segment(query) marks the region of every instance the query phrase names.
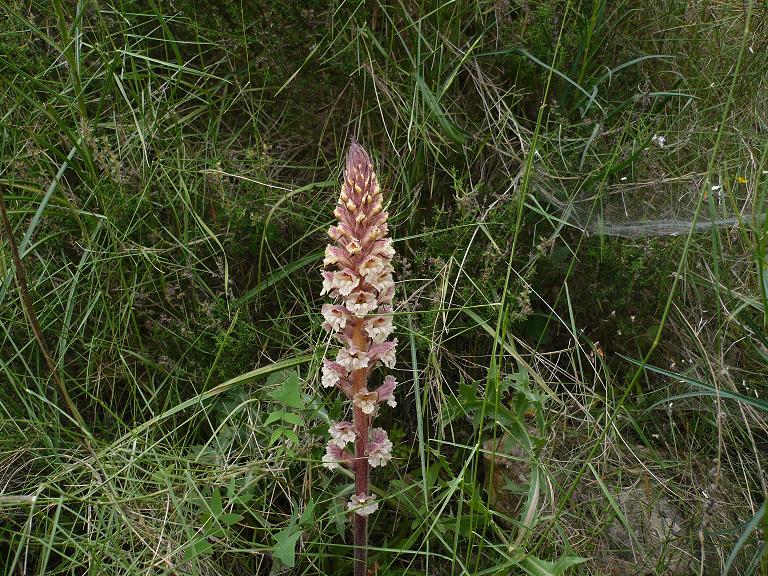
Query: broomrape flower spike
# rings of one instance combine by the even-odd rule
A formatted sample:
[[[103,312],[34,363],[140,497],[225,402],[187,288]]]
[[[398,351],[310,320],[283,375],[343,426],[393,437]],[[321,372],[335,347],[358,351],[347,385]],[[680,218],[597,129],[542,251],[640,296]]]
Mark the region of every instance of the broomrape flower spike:
[[[389,339],[393,331],[391,303],[394,295],[393,268],[391,262],[395,252],[388,234],[388,212],[384,210],[382,194],[369,155],[356,141],[352,140],[348,152],[339,199],[333,213],[338,221],[328,231],[331,242],[326,249],[323,263],[321,295],[328,294],[334,303],[322,306],[323,326],[340,344],[334,360],[324,359],[321,380],[323,387],[337,387],[351,403],[353,421],[333,422],[329,430],[330,436],[322,464],[331,471],[343,465],[351,469],[355,477],[354,492],[347,505],[353,513],[355,551],[355,576],[367,574],[367,516],[379,509],[374,495],[368,494],[370,467],[382,467],[392,460],[392,444],[383,428],[371,428],[371,421],[379,412],[379,405],[383,403],[393,408],[397,405],[394,396],[396,379],[388,375],[377,389],[369,391],[368,382],[373,369],[380,365],[394,368],[397,339]],[[346,446],[354,442],[354,453],[347,451]]]

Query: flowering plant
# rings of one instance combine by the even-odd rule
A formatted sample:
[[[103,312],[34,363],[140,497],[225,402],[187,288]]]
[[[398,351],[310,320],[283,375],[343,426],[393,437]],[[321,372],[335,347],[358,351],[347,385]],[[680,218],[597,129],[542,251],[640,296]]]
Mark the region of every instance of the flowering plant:
[[[335,302],[323,305],[324,328],[332,334],[341,345],[334,360],[323,359],[322,384],[327,387],[338,387],[352,403],[353,421],[333,422],[329,430],[331,437],[322,461],[329,470],[345,465],[355,474],[355,489],[347,507],[354,512],[355,575],[365,574],[367,566],[367,516],[379,509],[375,495],[368,493],[370,467],[385,466],[391,459],[392,444],[383,428],[372,428],[371,423],[382,403],[395,408],[394,391],[397,383],[392,375],[387,376],[378,388],[369,391],[368,382],[372,369],[380,364],[390,368],[394,367],[397,339],[388,339],[393,331],[391,304],[394,292],[393,269],[391,262],[394,252],[388,233],[387,212],[383,210],[381,191],[369,156],[354,139],[349,148],[341,191],[334,215],[339,221],[328,230],[332,243],[326,247],[321,295],[328,294]],[[352,452],[346,447],[352,442],[355,446]]]

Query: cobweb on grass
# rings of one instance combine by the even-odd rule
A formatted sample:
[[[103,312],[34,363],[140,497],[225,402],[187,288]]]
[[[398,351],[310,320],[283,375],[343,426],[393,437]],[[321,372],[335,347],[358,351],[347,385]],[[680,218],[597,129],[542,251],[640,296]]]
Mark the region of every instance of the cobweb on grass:
[[[595,194],[572,198],[569,202],[562,202],[545,192],[547,199],[560,208],[562,220],[590,235],[636,238],[686,235],[692,229],[697,233],[705,232],[715,228],[733,227],[743,224],[761,226],[766,217],[765,207],[762,212],[753,210],[748,186],[739,182],[735,183],[726,194],[721,184],[711,185],[706,193],[698,218],[694,218],[698,201],[702,189],[701,180],[689,177],[662,180],[631,182],[623,176],[619,182],[606,186]]]

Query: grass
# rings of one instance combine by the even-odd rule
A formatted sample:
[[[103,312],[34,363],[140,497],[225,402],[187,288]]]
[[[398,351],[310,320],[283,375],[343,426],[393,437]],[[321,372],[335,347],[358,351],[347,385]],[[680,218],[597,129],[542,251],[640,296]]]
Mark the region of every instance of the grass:
[[[761,574],[767,570],[768,358],[767,202],[768,194],[766,7],[764,2],[587,1],[382,3],[342,2],[209,4],[195,1],[43,2],[30,0],[0,3],[0,181],[36,316],[60,381],[84,419],[76,426],[23,309],[7,236],[0,244],[0,565],[6,574],[338,574],[352,571],[346,481],[320,467],[327,421],[341,417],[342,403],[319,386],[319,364],[328,343],[319,325],[319,264],[345,146],[353,134],[371,151],[388,196],[396,246],[399,406],[383,422],[395,444],[395,462],[372,477],[383,508],[371,518],[371,560],[377,574]],[[729,226],[694,225],[736,217]]]

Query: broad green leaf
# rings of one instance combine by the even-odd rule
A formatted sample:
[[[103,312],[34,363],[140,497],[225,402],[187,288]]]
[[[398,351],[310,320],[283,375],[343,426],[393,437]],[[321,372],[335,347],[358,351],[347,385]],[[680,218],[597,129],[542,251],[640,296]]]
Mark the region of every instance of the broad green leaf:
[[[281,411],[273,411],[268,417],[263,424],[266,426],[283,419],[285,412]]]
[[[303,409],[306,406],[301,394],[299,377],[297,371],[291,371],[289,375],[283,382],[279,388],[269,393],[269,397],[285,405],[295,408]]]
[[[306,504],[303,512],[298,522],[302,525],[306,525],[311,523],[314,519],[315,501],[311,499]]]
[[[523,568],[530,574],[534,576],[561,576],[565,573],[567,569],[579,564],[587,561],[587,559],[578,557],[564,557],[554,562],[544,560],[531,556],[525,558],[522,564]]]
[[[295,446],[299,445],[300,441],[298,436],[293,430],[289,429],[284,429],[283,432],[284,436],[292,442]]]
[[[185,550],[183,557],[183,561],[186,562],[200,555],[205,554],[213,548],[213,544],[204,538],[196,540],[189,544]]]
[[[291,526],[274,535],[275,544],[272,551],[274,557],[278,559],[286,566],[290,568],[295,565],[295,550],[296,544],[302,533],[301,529],[297,526]]]
[[[279,420],[286,422],[293,425],[300,426],[304,426],[304,420],[300,415],[290,412],[276,411],[272,412],[264,423],[265,426],[273,423]]]
[[[230,526],[236,524],[241,521],[245,517],[241,514],[233,513],[223,513],[218,519],[223,525]]]
[[[212,496],[210,502],[210,506],[211,514],[214,518],[218,518],[222,512],[222,498],[218,488],[214,488],[212,492]]]

